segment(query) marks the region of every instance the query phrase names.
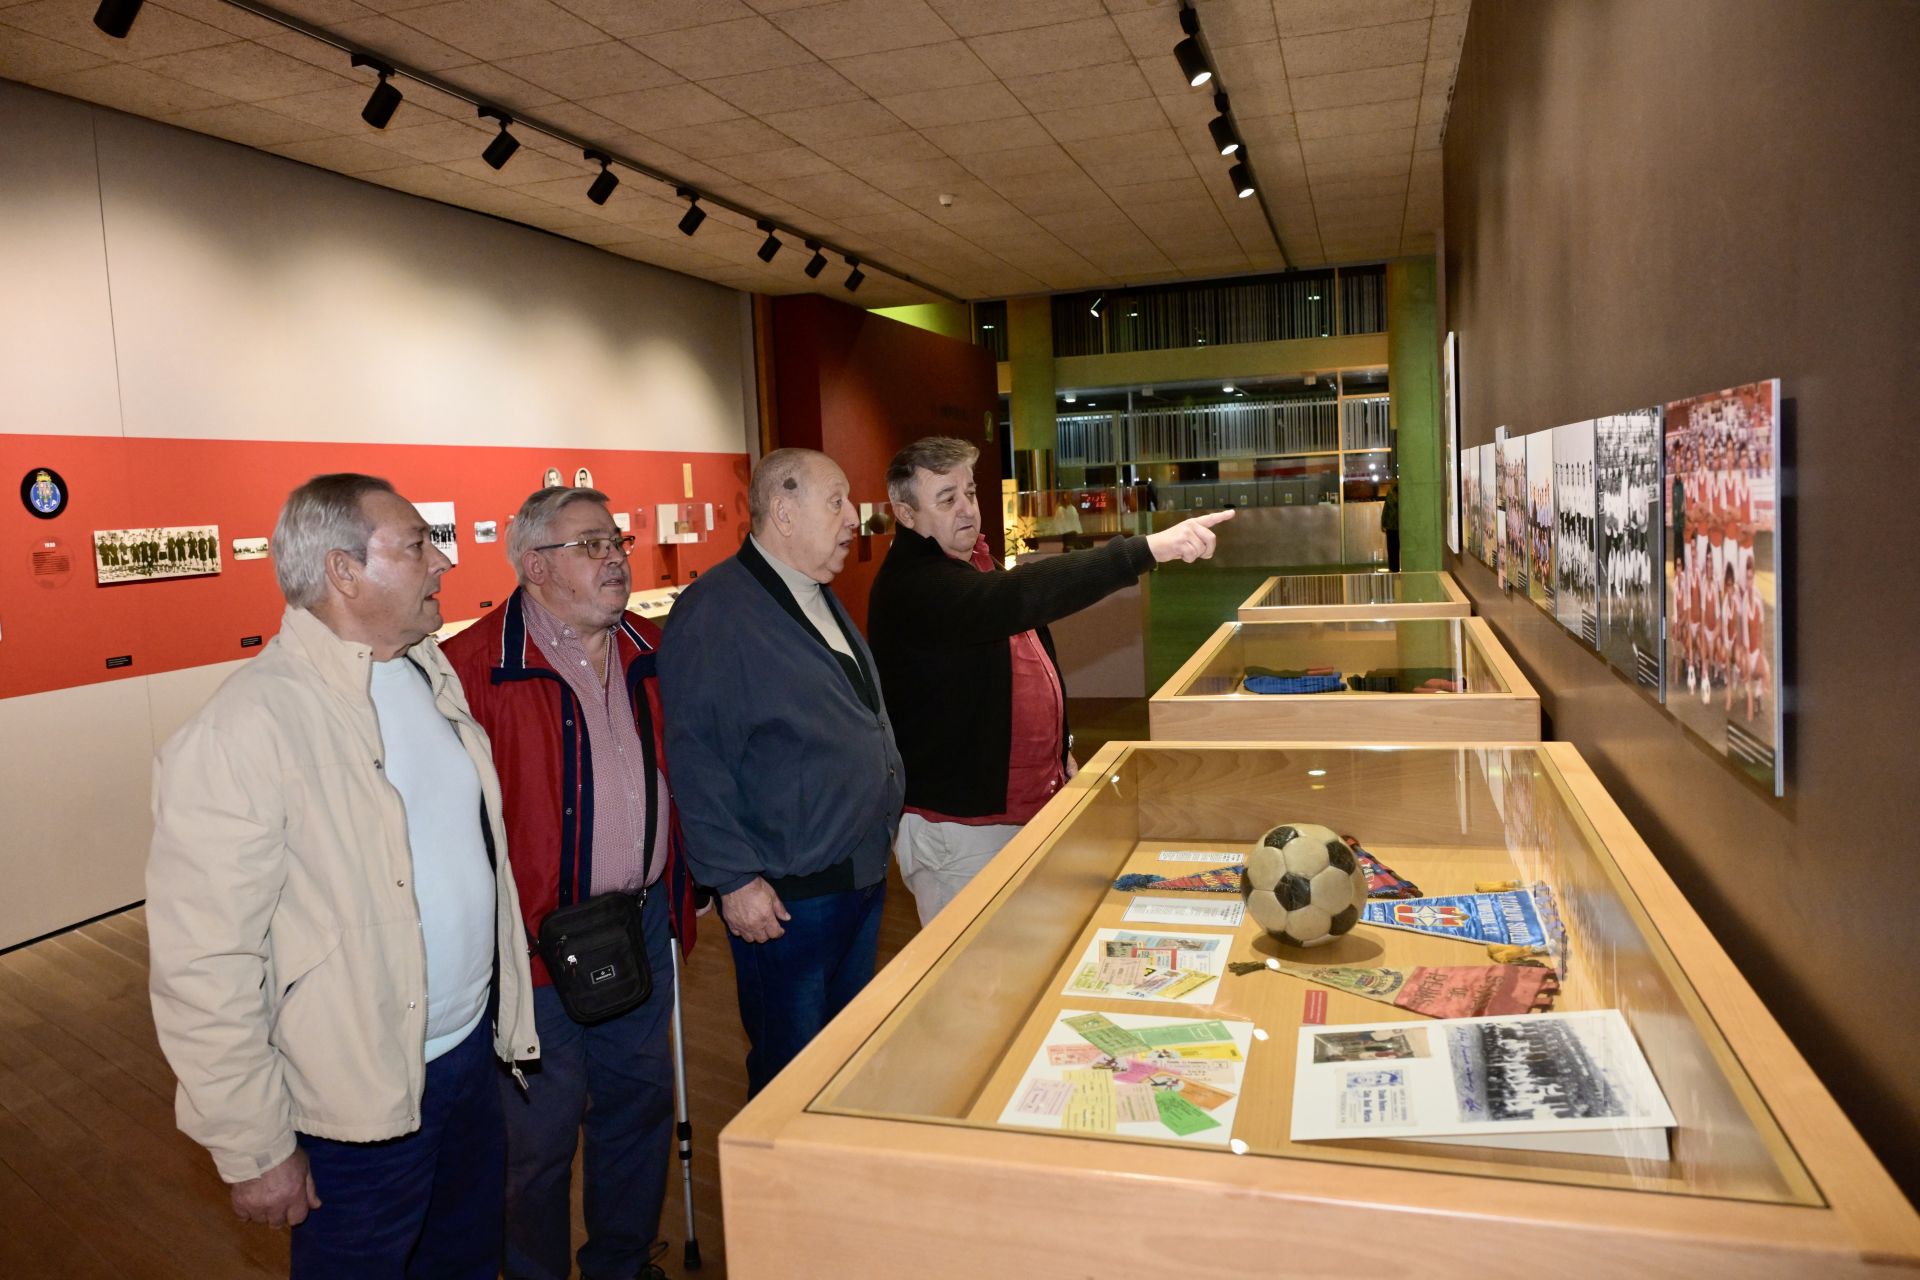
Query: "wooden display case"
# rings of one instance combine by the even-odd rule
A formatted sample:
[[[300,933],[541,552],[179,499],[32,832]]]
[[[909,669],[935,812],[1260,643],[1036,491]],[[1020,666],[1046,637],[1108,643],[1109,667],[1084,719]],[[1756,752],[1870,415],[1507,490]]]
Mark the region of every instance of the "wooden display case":
[[[1326,575],[1281,575],[1270,578],[1237,608],[1239,622],[1265,622],[1384,618],[1470,617],[1472,603],[1448,572],[1406,572]]]
[[[1571,746],[1111,743],[719,1137],[729,1273],[738,1278],[1178,1275],[1202,1277],[1296,1274],[1873,1276],[1920,1269],[1920,1220]],[[1510,879],[1551,885],[1568,932],[1559,1010],[1621,1009],[1677,1118],[1668,1161],[1377,1140],[1299,1143],[1289,1140],[1293,1059],[1307,983],[1266,970],[1222,978],[1206,1006],[1146,1004],[1060,994],[1094,929],[1116,925],[1130,896],[1110,889],[1116,875],[1168,867],[1163,850],[1242,850],[1276,822],[1317,822],[1347,833],[1430,894],[1469,891],[1478,880]],[[998,1118],[1061,1009],[1227,1018],[1253,1023],[1230,1149],[1003,1126]],[[1480,946],[1362,925],[1332,945],[1289,958],[1343,964],[1485,963]],[[1426,1019],[1338,991],[1327,991],[1327,1024]],[[1232,931],[1232,960],[1280,953],[1249,921]]]
[[[1223,624],[1148,702],[1152,738],[1180,740],[1313,740],[1365,742],[1474,741],[1539,741],[1540,699],[1482,618],[1466,618]],[[1373,676],[1376,687],[1317,693],[1259,693],[1248,688],[1249,668],[1285,671],[1327,666],[1348,677]],[[1427,680],[1445,681],[1450,691],[1416,692]]]

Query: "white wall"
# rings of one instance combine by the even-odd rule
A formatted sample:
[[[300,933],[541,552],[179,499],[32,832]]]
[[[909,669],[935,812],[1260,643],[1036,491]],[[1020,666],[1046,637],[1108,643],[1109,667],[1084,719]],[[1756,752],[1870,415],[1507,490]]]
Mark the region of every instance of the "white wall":
[[[745,295],[554,237],[237,146],[0,81],[0,472],[11,478],[45,459],[8,446],[8,435],[68,435],[486,445],[745,453],[757,441],[750,308]],[[151,761],[154,746],[190,715],[233,666],[222,665],[0,700],[0,933],[2,947],[141,899]],[[0,601],[0,664],[8,656]]]

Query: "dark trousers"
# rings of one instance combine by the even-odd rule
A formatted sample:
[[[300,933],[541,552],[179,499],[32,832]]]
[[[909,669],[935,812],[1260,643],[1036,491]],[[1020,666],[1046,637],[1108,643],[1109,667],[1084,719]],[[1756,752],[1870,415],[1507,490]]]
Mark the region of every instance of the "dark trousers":
[[[1386,546],[1388,567],[1391,572],[1398,572],[1400,568],[1400,546],[1398,529],[1384,530]]]
[[[871,979],[875,970],[878,931],[884,899],[885,881],[871,887],[783,903],[792,919],[784,923],[784,935],[769,942],[749,943],[729,934],[734,961],[740,1012],[750,1043],[747,1066],[750,1097],[758,1093]]]
[[[571,1274],[570,1174],[584,1120],[583,1196],[586,1240],[577,1254],[580,1271],[587,1277],[632,1277],[648,1260],[659,1226],[673,1141],[674,1081],[671,1050],[672,958],[666,891],[651,892],[643,909],[643,925],[654,986],[649,1000],[625,1015],[587,1027],[570,1019],[550,985],[535,988],[535,1008],[542,1055],[536,1069],[527,1070],[528,1089],[522,1093],[508,1077],[502,1087],[508,1148],[506,1276],[511,1280],[564,1280]]]
[[[499,1269],[502,1225],[505,1147],[490,1023],[486,1019],[458,1046],[427,1065],[419,1130],[402,1137],[364,1144],[299,1135],[322,1205],[291,1233],[291,1276],[296,1280],[440,1280],[493,1280]]]

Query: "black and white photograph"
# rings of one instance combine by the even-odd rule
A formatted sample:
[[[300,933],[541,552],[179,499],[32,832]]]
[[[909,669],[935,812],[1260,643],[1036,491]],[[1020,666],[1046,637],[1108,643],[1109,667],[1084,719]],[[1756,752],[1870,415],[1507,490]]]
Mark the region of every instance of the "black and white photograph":
[[[1423,1058],[1430,1055],[1426,1029],[1413,1027],[1346,1032],[1342,1031],[1315,1032],[1313,1036],[1313,1061],[1321,1063]]]
[[[1554,572],[1554,615],[1561,625],[1592,647],[1598,647],[1595,601],[1595,424],[1590,420],[1555,427],[1553,434]]]
[[[414,505],[429,526],[429,540],[456,566],[459,562],[455,505],[451,502],[419,502]]]
[[[1480,508],[1482,493],[1480,470],[1481,446],[1465,450],[1461,464],[1463,544],[1465,554],[1477,559],[1484,559],[1483,544],[1484,524]]]
[[[1510,589],[1525,593],[1529,592],[1527,542],[1527,453],[1525,436],[1508,436],[1498,443],[1500,454],[1500,484],[1503,531],[1501,547],[1501,573],[1503,583]]]
[[[1658,694],[1661,689],[1660,620],[1662,616],[1660,582],[1660,440],[1662,409],[1656,407],[1600,417],[1595,424],[1595,450],[1597,522],[1596,600],[1599,650],[1611,664],[1640,686]]]
[[[93,535],[96,560],[96,574],[98,585],[220,574],[222,565],[221,543],[218,526],[204,526],[95,531]]]
[[[1554,568],[1553,559],[1554,513],[1554,437],[1552,431],[1538,431],[1524,437],[1526,452],[1525,509],[1526,519],[1524,530],[1528,598],[1551,614],[1554,610]]]
[[[1573,1025],[1563,1021],[1500,1018],[1445,1027],[1447,1050],[1453,1070],[1457,1118],[1461,1123],[1620,1118],[1635,1113],[1632,1101],[1597,1060]]]
[[[1676,718],[1777,795],[1784,792],[1777,747],[1780,737],[1778,616],[1782,597],[1775,551],[1779,381],[1767,380],[1667,404],[1663,418],[1667,545],[1663,563],[1667,595],[1666,703]]]
[[[1498,569],[1499,523],[1497,444],[1482,445],[1479,452],[1480,500],[1480,559],[1491,568]]]

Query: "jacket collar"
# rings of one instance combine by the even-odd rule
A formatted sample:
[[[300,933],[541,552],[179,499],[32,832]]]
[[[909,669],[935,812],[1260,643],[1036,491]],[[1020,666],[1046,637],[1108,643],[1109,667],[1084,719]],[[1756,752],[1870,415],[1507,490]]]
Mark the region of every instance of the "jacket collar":
[[[326,684],[344,696],[362,701],[370,700],[372,657],[370,644],[343,639],[307,609],[288,607],[283,614],[281,629],[276,639],[287,649],[311,665]],[[426,676],[436,699],[443,693],[451,672],[443,660],[437,660],[437,642],[430,635],[399,655],[413,662]]]
[[[516,587],[506,604],[497,611],[499,631],[492,654],[496,670],[515,676],[528,670],[553,670],[552,666],[530,635],[526,616],[528,601],[524,587]],[[623,667],[635,656],[653,654],[656,646],[644,633],[635,615],[624,611],[616,630],[616,642],[620,648]]]

